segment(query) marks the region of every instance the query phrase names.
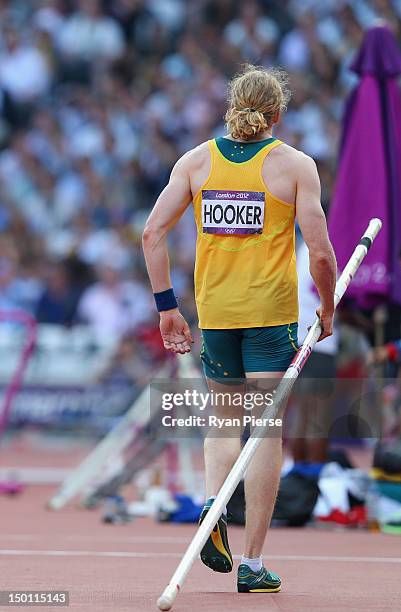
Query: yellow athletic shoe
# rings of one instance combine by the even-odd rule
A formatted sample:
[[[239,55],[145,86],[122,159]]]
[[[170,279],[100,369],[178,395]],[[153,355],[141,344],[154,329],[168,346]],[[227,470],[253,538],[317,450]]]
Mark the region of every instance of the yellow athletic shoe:
[[[227,533],[227,516],[222,514],[209,537],[201,552],[201,559],[203,563],[214,571],[224,573],[228,573],[232,571],[233,567],[233,561],[231,552],[229,547]],[[209,499],[206,503],[202,511],[199,522],[201,524],[213,503],[214,499]]]

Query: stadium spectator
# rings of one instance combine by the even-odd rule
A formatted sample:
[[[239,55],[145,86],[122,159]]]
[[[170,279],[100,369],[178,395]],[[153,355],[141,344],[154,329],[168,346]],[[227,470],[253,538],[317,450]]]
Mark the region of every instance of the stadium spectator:
[[[18,308],[20,306],[16,284],[15,263],[10,259],[3,256],[0,260],[0,308],[3,310],[9,310]]]
[[[141,284],[132,280],[123,280],[121,265],[118,261],[110,261],[98,266],[97,273],[99,281],[85,290],[78,304],[78,316],[80,320],[90,325],[95,333],[99,340],[111,341],[117,340],[153,315],[149,293],[144,288]]]
[[[43,291],[37,303],[35,315],[38,322],[42,323],[64,325],[70,325],[74,320],[77,308],[78,292],[76,288],[71,284],[66,267],[61,264],[51,264],[47,272],[47,281]]]
[[[250,61],[258,61],[264,57],[267,62],[272,56],[272,52],[279,36],[279,30],[275,22],[262,14],[259,5],[255,0],[241,4],[239,17],[230,22],[226,27],[224,33],[226,40],[232,45],[240,48],[243,56],[249,58]]]
[[[5,96],[4,104],[6,116],[12,125],[18,126],[26,124],[27,114],[31,109],[31,104],[48,90],[51,82],[51,71],[49,63],[43,53],[33,44],[28,44],[23,41],[19,32],[15,29],[5,28],[3,32],[4,48],[0,58],[0,84]]]
[[[13,29],[5,29],[3,33],[4,37],[5,48],[0,59],[0,82],[5,92],[9,94],[13,101],[17,103],[25,103],[33,100],[42,94],[48,89],[50,82],[50,71],[45,58],[36,46],[23,43],[17,30]]]
[[[77,12],[68,17],[61,27],[58,38],[59,49],[68,58],[75,58],[88,61],[113,60],[121,56],[124,50],[124,40],[123,33],[119,25],[115,20],[104,14],[100,0],[79,0]]]

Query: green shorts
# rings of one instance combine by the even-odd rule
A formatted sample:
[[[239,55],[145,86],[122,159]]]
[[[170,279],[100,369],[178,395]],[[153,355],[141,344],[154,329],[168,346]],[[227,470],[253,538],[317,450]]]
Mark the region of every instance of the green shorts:
[[[221,382],[227,382],[231,379],[244,379],[246,372],[283,372],[288,368],[298,348],[298,342],[297,338],[298,324],[292,323],[278,326],[233,329],[201,329],[202,341],[201,358],[206,377]]]

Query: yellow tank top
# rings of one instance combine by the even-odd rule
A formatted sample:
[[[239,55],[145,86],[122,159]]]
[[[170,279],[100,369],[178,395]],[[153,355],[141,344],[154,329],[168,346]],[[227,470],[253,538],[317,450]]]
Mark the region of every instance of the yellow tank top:
[[[269,142],[247,161],[238,163],[228,160],[220,151],[214,139],[208,142],[211,156],[211,167],[209,176],[193,200],[197,232],[195,272],[195,296],[199,319],[199,326],[203,329],[230,329],[280,325],[295,322],[298,318],[298,305],[295,248],[295,206],[282,201],[269,192],[262,177],[263,162],[272,149],[282,144],[279,140]]]

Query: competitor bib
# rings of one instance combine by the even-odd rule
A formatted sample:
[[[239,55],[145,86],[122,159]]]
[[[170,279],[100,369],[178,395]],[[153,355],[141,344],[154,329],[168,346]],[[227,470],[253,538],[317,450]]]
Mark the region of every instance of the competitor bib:
[[[202,223],[203,233],[226,235],[240,235],[259,234],[263,232],[265,201],[265,192],[218,190],[202,190]]]

